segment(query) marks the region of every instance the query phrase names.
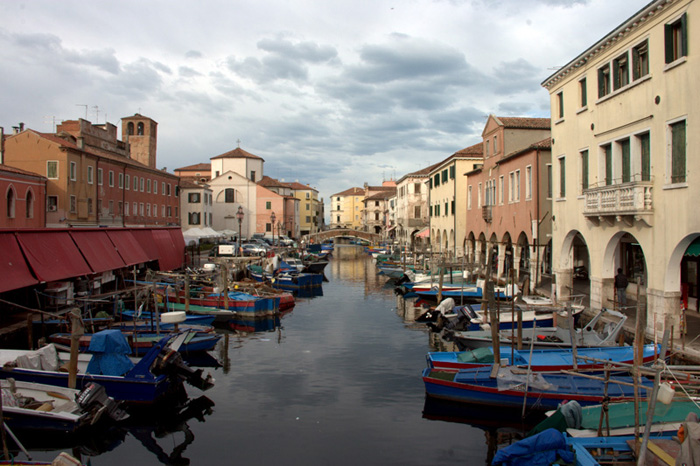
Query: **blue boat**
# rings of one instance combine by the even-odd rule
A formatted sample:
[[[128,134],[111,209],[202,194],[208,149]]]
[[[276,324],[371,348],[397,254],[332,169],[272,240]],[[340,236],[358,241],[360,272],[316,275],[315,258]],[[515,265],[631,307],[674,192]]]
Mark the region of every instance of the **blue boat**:
[[[248,268],[249,275],[255,280],[259,282],[270,282],[273,287],[280,289],[294,291],[313,288],[322,286],[323,280],[323,274],[294,273],[284,272],[272,274],[263,271],[262,267],[258,266],[249,265]]]
[[[573,351],[567,348],[559,349],[540,349],[532,351],[532,358],[529,350],[520,350],[504,347],[500,349],[500,361],[506,360],[509,366],[529,367],[532,372],[554,372],[573,368]],[[443,370],[457,370],[481,367],[491,367],[494,362],[493,347],[456,352],[429,352],[426,356],[428,367]],[[601,362],[584,359],[591,358],[618,363],[632,364],[634,360],[634,346],[622,346],[620,347],[585,347],[577,349],[577,365],[580,370],[600,369],[605,365]],[[643,363],[651,363],[660,352],[660,345],[648,344],[643,347]]]
[[[558,373],[553,374],[545,373],[528,372],[511,368],[501,368],[495,378],[491,377],[492,367],[483,367],[456,371],[448,371],[426,368],[423,372],[423,379],[427,395],[459,402],[473,403],[520,408],[525,404],[529,409],[547,410],[556,409],[558,405],[564,401],[576,400],[582,405],[600,404],[604,397],[604,381]],[[634,400],[633,378],[629,376],[613,376],[608,384],[608,396],[611,402]],[[652,382],[643,378],[641,386],[652,388]],[[631,385],[624,385],[616,382],[623,382]]]
[[[79,354],[76,388],[82,389],[92,382],[98,383],[106,389],[107,395],[118,401],[139,404],[153,404],[180,388],[184,381],[202,390],[206,390],[212,387],[214,383],[210,375],[204,377],[201,369],[195,370],[188,366],[176,350],[182,335],[173,335],[164,337],[143,357],[135,362],[127,356],[130,351],[128,343],[121,333],[115,330],[106,330],[98,333],[101,337],[91,342],[91,354]],[[64,387],[68,386],[69,373],[58,369],[67,364],[69,354],[57,352],[55,345],[48,345],[38,350],[0,350],[0,379],[13,378],[17,380]]]
[[[211,315],[198,315],[186,314],[186,319],[181,323],[196,325],[211,326],[215,320],[215,316]],[[133,321],[134,320],[142,320],[149,321],[153,318],[153,314],[149,311],[141,311],[140,313],[133,310],[123,310],[120,314],[123,320]],[[160,323],[160,328],[165,329],[174,328],[174,324],[168,324]]]

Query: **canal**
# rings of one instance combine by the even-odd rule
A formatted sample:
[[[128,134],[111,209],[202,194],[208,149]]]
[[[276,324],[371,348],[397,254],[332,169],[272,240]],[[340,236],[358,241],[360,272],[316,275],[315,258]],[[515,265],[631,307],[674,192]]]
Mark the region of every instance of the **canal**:
[[[324,283],[322,296],[298,299],[293,311],[283,316],[277,329],[253,333],[230,333],[214,354],[225,365],[209,369],[217,380],[214,388],[203,394],[189,385],[186,390],[194,401],[189,409],[123,429],[113,438],[90,439],[75,447],[93,465],[157,464],[262,465],[422,465],[485,464],[487,459],[487,435],[478,426],[503,427],[493,410],[458,409],[453,404],[426,403],[421,375],[429,345],[428,330],[422,325],[407,323],[398,315],[396,297],[385,276],[377,275],[374,263],[359,247],[338,245],[325,271],[330,282]],[[43,447],[45,451],[33,451],[34,459],[50,459],[57,453],[56,447]]]

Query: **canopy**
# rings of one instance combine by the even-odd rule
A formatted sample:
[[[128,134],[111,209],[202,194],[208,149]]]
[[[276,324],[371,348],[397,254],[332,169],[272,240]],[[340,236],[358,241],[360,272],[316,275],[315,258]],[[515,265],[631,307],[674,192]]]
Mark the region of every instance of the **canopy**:
[[[415,237],[424,238],[428,238],[429,236],[429,228],[427,227],[425,227],[416,234]]]
[[[697,238],[689,245],[684,254],[686,256],[691,256],[696,257],[700,256],[700,238]]]
[[[99,273],[122,268],[126,266],[125,262],[119,254],[113,243],[109,238],[106,231],[69,231],[70,235],[79,248],[84,257],[94,272]]]
[[[2,233],[0,236],[0,251],[3,251],[0,255],[0,274],[3,278],[0,282],[0,292],[3,292],[28,286],[34,285],[38,282],[31,273],[25,260],[14,233]]]
[[[50,282],[80,276],[93,274],[92,270],[71,237],[64,231],[44,231],[40,232],[17,232],[19,243],[35,276],[42,282]]]
[[[202,230],[206,238],[213,238],[220,237],[223,235],[209,227],[203,227]]]

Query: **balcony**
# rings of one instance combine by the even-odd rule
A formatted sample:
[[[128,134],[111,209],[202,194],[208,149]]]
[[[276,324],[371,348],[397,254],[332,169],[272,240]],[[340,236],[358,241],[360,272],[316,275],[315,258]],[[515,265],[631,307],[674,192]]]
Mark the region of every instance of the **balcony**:
[[[584,191],[585,202],[584,215],[589,220],[597,224],[604,221],[611,225],[616,222],[624,222],[631,227],[635,221],[642,222],[648,226],[652,226],[653,208],[652,181],[636,181],[631,183],[617,184],[595,187]]]
[[[427,225],[427,219],[419,218],[409,218],[408,221],[408,226],[409,228],[414,227],[423,227]]]

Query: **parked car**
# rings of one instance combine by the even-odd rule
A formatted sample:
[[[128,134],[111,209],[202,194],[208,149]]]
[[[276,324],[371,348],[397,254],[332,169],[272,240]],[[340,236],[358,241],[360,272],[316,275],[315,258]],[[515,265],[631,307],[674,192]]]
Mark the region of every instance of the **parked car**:
[[[248,256],[265,255],[266,249],[260,245],[253,243],[246,243],[241,246],[242,247],[243,255]]]

